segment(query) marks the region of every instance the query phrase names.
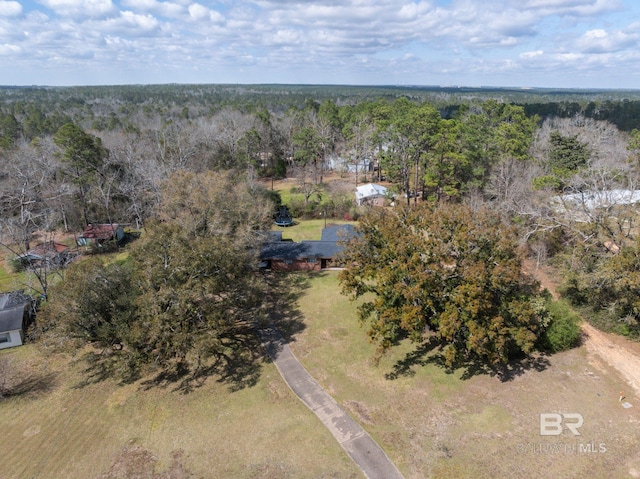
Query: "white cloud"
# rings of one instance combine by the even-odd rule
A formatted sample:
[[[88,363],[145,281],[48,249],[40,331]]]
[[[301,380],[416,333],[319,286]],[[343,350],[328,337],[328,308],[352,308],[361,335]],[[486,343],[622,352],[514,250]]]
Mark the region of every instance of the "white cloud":
[[[189,14],[192,19],[196,21],[200,21],[221,22],[223,21],[223,16],[219,12],[211,10],[203,5],[195,3],[188,7]]]
[[[209,16],[209,9],[200,4],[196,3],[189,6],[188,10],[190,15],[192,19],[197,20],[201,20]]]
[[[537,50],[535,51],[530,51],[521,53],[519,56],[521,59],[530,60],[541,56],[545,53],[541,50]]]
[[[138,37],[158,30],[160,26],[160,22],[153,16],[149,14],[139,14],[129,11],[122,11],[118,17],[111,18],[92,23],[97,31],[112,33],[116,32],[125,35],[129,35],[133,37]]]
[[[184,5],[180,5],[179,3],[153,0],[124,0],[120,2],[121,6],[130,8],[131,10],[150,13],[170,18],[177,18],[185,13],[187,9]]]
[[[4,44],[4,45],[0,44],[0,56],[4,56],[14,54],[19,54],[21,50],[19,46],[15,45],[8,44]]]
[[[612,84],[611,70],[619,71],[622,64],[640,73],[639,24],[630,20],[640,18],[640,2],[633,0],[457,0],[448,3],[431,0],[319,0],[312,2],[285,0],[167,0],[36,0],[41,4],[29,9],[15,1],[0,0],[0,43],[4,64],[34,64],[28,71],[37,71],[42,63],[52,70],[72,62],[80,68],[103,72],[133,68],[142,76],[165,71],[166,77],[149,76],[149,81],[176,81],[171,72],[187,75],[202,75],[208,81],[218,81],[220,71],[239,82],[270,81],[340,81],[391,83],[491,84],[491,80],[513,84],[507,77],[522,78],[530,85],[529,72],[541,77],[563,74],[566,82],[577,78],[571,70],[590,74]],[[60,67],[58,78],[64,77],[64,70]],[[43,83],[36,78],[29,83]]]
[[[557,55],[554,57],[563,62],[573,63],[584,60],[584,55],[576,53],[562,53]]]
[[[618,0],[511,0],[510,2],[514,8],[537,11],[548,16],[549,14],[560,15],[589,16],[622,9],[622,2]]]
[[[586,32],[576,43],[579,50],[584,53],[600,53],[615,52],[629,48],[637,47],[638,43],[638,34],[631,35],[621,32],[616,32],[610,33],[603,29],[594,29]]]
[[[39,2],[54,11],[58,15],[72,17],[97,17],[106,16],[115,12],[116,9],[111,0],[39,0]]]
[[[23,8],[21,4],[15,1],[0,1],[0,16],[10,17],[13,16],[17,16],[21,14],[23,10]]]

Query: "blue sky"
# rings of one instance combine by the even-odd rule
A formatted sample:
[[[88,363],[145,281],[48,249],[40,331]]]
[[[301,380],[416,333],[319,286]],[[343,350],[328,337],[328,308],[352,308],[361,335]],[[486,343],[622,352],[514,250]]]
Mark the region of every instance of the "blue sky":
[[[169,83],[280,83],[497,86],[575,88],[640,88],[640,3],[636,0],[347,0],[298,1],[284,0],[171,0],[38,0],[28,1],[0,0],[0,85],[73,85]]]

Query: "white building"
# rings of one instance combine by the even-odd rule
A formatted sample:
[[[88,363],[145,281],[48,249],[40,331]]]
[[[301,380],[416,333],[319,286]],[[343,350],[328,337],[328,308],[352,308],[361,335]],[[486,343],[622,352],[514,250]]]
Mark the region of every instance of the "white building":
[[[8,348],[22,345],[24,340],[24,332],[30,317],[32,309],[32,299],[19,291],[11,293],[0,293],[0,349]]]
[[[551,203],[555,211],[559,213],[571,216],[575,221],[590,222],[592,214],[597,211],[610,210],[616,207],[634,205],[640,204],[640,190],[613,189],[613,190],[586,191],[582,192],[553,197],[551,199]]]
[[[386,187],[372,183],[367,183],[356,188],[356,201],[358,206],[365,204],[371,204],[379,206],[384,205],[384,201],[388,196],[388,191]]]

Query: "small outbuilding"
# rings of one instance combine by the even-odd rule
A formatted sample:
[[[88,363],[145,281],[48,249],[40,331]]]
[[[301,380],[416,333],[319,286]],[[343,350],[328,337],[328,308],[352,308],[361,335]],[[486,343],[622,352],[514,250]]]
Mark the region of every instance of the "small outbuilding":
[[[89,224],[78,238],[76,243],[80,246],[86,246],[93,245],[100,246],[104,243],[113,240],[118,243],[122,242],[124,240],[125,236],[124,230],[122,226],[117,224]]]
[[[2,349],[19,346],[23,344],[26,329],[33,317],[34,307],[34,303],[33,299],[22,291],[13,291],[15,292],[0,293],[0,349]]]
[[[53,241],[47,241],[36,246],[25,253],[15,258],[15,261],[19,262],[23,268],[44,266],[49,267],[64,267],[77,256],[77,251],[71,251],[67,245]]]
[[[367,183],[356,188],[356,202],[358,206],[369,204],[376,206],[383,206],[388,196],[388,192],[387,188],[381,185],[373,183]]]

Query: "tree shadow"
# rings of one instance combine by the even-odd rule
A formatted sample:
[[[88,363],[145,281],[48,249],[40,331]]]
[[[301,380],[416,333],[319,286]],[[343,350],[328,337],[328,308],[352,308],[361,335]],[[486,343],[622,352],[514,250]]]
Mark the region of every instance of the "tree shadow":
[[[81,387],[115,378],[122,384],[129,384],[144,378],[141,383],[141,387],[146,390],[156,387],[169,388],[176,392],[187,394],[204,385],[209,378],[215,378],[216,382],[228,385],[230,391],[237,391],[257,384],[265,362],[270,362],[286,343],[294,340],[295,336],[304,330],[303,314],[297,306],[299,298],[310,285],[308,273],[264,273],[266,288],[265,297],[261,308],[255,312],[254,320],[247,325],[236,329],[220,340],[225,344],[217,350],[202,351],[198,360],[176,362],[154,372],[134,366],[128,362],[122,351],[89,351],[80,358],[85,363],[84,378],[76,387]]]
[[[431,354],[439,345],[435,339],[430,339],[427,341],[422,343],[415,349],[407,353],[404,358],[397,361],[393,366],[391,372],[385,374],[385,378],[389,380],[394,380],[400,377],[411,377],[415,375],[414,367],[427,365],[434,362],[434,358]]]
[[[266,273],[265,277],[268,285],[268,291],[266,299],[266,313],[264,322],[257,327],[258,336],[266,353],[264,360],[269,363],[272,358],[276,356],[285,344],[295,341],[295,336],[305,330],[304,316],[298,307],[298,301],[303,294],[310,286],[309,273]],[[317,273],[322,276],[327,273]]]
[[[543,353],[536,353],[528,356],[523,355],[512,359],[506,363],[488,364],[479,360],[472,360],[460,362],[450,369],[450,373],[457,369],[463,369],[460,379],[467,380],[479,375],[486,375],[497,378],[502,382],[509,382],[529,371],[541,372],[547,369],[551,364],[547,355]]]
[[[141,373],[139,369],[126,366],[126,361],[121,357],[116,354],[103,351],[87,351],[74,361],[84,363],[83,379],[73,387],[79,389],[111,379],[116,379],[120,385],[130,384],[140,379]]]
[[[489,364],[480,360],[472,359],[458,362],[452,366],[447,365],[443,351],[444,345],[433,338],[421,344],[414,350],[407,353],[404,358],[397,361],[393,366],[391,372],[385,374],[385,379],[394,380],[400,377],[410,377],[415,375],[415,367],[431,364],[438,366],[450,374],[462,369],[461,379],[466,380],[479,375],[487,375],[498,378],[502,382],[508,382],[530,371],[542,372],[552,365],[547,355],[543,353],[537,353],[533,355],[517,357],[504,364]]]
[[[58,373],[49,372],[40,374],[34,373],[27,373],[27,375],[4,387],[0,395],[0,399],[12,397],[23,397],[35,399],[52,391],[58,385]]]
[[[543,353],[536,353],[536,354],[515,359],[505,364],[500,364],[495,366],[490,369],[490,374],[499,378],[501,382],[508,382],[523,375],[529,371],[542,372],[552,365],[547,355]]]
[[[216,382],[228,385],[230,391],[236,391],[256,385],[261,375],[263,356],[260,340],[253,330],[248,330],[234,335],[231,341],[227,342],[222,350],[205,352],[204,357],[195,364],[190,364],[185,361],[179,362],[166,369],[161,370],[150,378],[142,381],[141,386],[146,390],[158,387],[166,388],[171,387],[174,392],[187,394],[205,385],[208,378],[215,378]]]

